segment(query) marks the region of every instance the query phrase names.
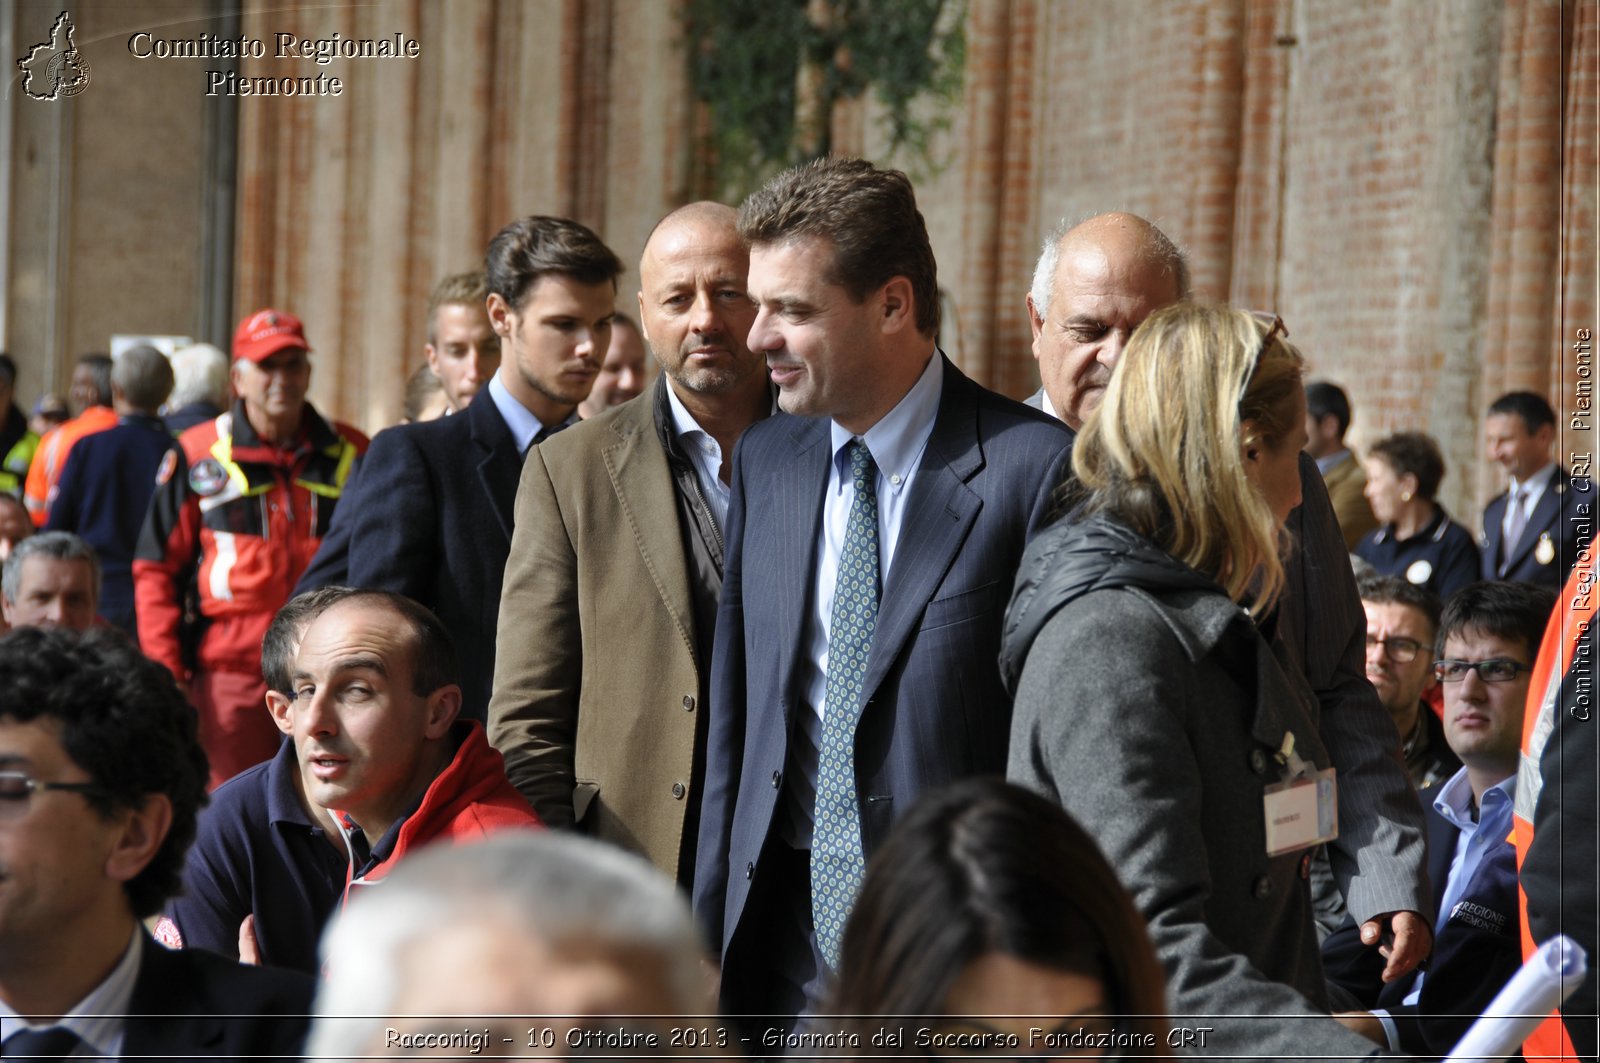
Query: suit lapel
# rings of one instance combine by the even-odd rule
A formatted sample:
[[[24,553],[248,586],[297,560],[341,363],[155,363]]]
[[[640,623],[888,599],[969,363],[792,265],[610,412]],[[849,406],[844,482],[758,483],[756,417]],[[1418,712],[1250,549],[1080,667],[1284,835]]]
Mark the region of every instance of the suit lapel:
[[[521,459],[513,436],[496,408],[488,390],[484,389],[467,408],[471,438],[478,451],[477,475],[509,544],[514,526],[514,506],[521,470]]]
[[[804,622],[813,608],[821,513],[830,470],[829,421],[815,418],[788,418],[790,456],[775,467],[755,471],[765,479],[753,496],[762,504],[774,504],[773,523],[759,522],[777,537],[776,550],[761,549],[759,556],[772,559],[777,571],[772,585],[782,589],[783,600],[773,603],[752,603],[756,610],[772,609],[776,624],[779,687],[786,709],[792,714],[796,662],[798,655],[808,650],[804,640]],[[745,522],[746,533],[753,523],[747,515]],[[747,510],[752,496],[747,492],[745,502]]]
[[[982,501],[965,483],[985,464],[978,436],[976,407],[969,382],[946,361],[941,399],[929,441],[911,488],[892,565],[885,584],[863,686],[863,699],[870,698],[895,661],[950,567],[981,509]]]
[[[195,985],[195,972],[146,935],[142,941],[139,971],[128,1007],[129,1018],[124,1028],[123,1056],[128,1058],[153,1055],[200,1054],[221,1044],[224,1033],[220,1019],[210,1015],[194,1013],[203,997],[201,988]]]
[[[1532,551],[1542,535],[1547,533],[1558,518],[1567,487],[1568,476],[1559,466],[1528,520],[1521,535],[1503,566],[1507,571],[1524,560]],[[1501,517],[1503,521],[1504,510],[1502,506]]]
[[[613,441],[602,448],[602,455],[619,507],[630,528],[657,591],[691,652],[695,646],[687,569],[678,529],[677,503],[671,472],[655,432],[652,401],[646,399],[633,403],[627,416],[612,421]]]

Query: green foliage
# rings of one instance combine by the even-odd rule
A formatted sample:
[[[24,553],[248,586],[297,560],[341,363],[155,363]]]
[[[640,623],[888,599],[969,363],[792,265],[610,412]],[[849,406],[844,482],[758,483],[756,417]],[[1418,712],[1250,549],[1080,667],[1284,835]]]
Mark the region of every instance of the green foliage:
[[[905,152],[913,165],[936,171],[943,164],[931,156],[934,136],[949,126],[962,89],[965,59],[965,0],[830,0],[826,29],[808,19],[806,0],[686,0],[685,13],[692,92],[707,109],[706,143],[712,172],[702,185],[735,202],[778,170],[829,152],[825,120],[817,143],[804,147],[805,131],[799,129],[799,83],[803,63],[820,71],[819,99],[812,101],[827,116],[837,100],[857,98],[870,90],[883,105],[890,152]]]

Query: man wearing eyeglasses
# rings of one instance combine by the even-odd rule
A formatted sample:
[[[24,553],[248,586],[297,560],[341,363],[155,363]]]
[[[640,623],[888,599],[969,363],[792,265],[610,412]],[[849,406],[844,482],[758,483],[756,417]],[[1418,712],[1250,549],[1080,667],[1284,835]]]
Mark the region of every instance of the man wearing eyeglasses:
[[[1343,1019],[1395,1052],[1439,1056],[1448,1052],[1521,964],[1515,854],[1508,837],[1531,667],[1555,598],[1551,590],[1520,583],[1486,582],[1469,585],[1447,601],[1441,617],[1435,673],[1444,690],[1444,732],[1450,747],[1464,766],[1435,790],[1427,811],[1429,871],[1438,902],[1434,950],[1427,971],[1381,986],[1370,1017]],[[1365,978],[1368,993],[1379,985],[1376,970]]]
[[[301,973],[246,967],[207,952],[170,952],[153,942],[141,924],[176,890],[185,850],[194,837],[196,813],[205,800],[206,759],[197,738],[194,713],[165,668],[142,656],[120,632],[27,628],[0,638],[0,903],[0,1057],[226,1058],[242,1054],[297,1055],[314,984]]]
[[[1366,676],[1376,690],[1381,704],[1395,722],[1408,775],[1418,791],[1428,790],[1450,778],[1462,765],[1448,745],[1442,720],[1422,700],[1424,693],[1435,687],[1433,652],[1440,611],[1439,601],[1428,590],[1396,577],[1372,575],[1358,579],[1358,589],[1367,618],[1366,655]]]

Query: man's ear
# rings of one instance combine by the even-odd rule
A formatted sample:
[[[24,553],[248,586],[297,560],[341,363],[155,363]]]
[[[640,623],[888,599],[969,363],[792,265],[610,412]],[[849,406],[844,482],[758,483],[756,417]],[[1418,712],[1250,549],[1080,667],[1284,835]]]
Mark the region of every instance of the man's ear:
[[[433,740],[441,738],[447,733],[459,713],[462,703],[462,692],[460,686],[453,684],[447,684],[434,691],[427,699],[427,711],[424,735],[428,739]]]
[[[908,327],[915,327],[914,296],[910,280],[903,276],[894,276],[878,291],[882,307],[881,332],[894,333]]]
[[[637,294],[639,328],[647,349],[647,365],[649,353],[653,353],[653,349],[648,332],[647,318],[644,311],[645,303],[642,289]]]
[[[1044,325],[1042,317],[1034,303],[1031,292],[1025,298],[1032,337],[1033,353],[1036,359],[1040,358],[1039,341]]]
[[[268,690],[265,696],[267,708],[275,724],[283,734],[292,736],[293,727],[292,714],[292,700],[278,691]]]
[[[171,801],[166,794],[150,794],[138,808],[121,812],[123,821],[105,865],[105,872],[108,877],[119,882],[130,881],[143,871],[159,850],[171,827],[173,815]]]
[[[487,296],[486,309],[492,328],[503,340],[510,335],[512,309],[500,294],[492,292]]]

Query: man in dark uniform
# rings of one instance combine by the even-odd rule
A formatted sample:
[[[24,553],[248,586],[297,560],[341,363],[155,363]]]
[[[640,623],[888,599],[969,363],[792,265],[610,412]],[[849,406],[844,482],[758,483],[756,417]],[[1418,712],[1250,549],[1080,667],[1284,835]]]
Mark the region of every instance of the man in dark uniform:
[[[1560,589],[1584,544],[1593,537],[1595,493],[1587,456],[1570,474],[1550,456],[1555,436],[1555,415],[1550,403],[1535,393],[1523,391],[1504,394],[1489,407],[1485,430],[1488,457],[1503,466],[1511,477],[1507,490],[1490,501],[1484,512],[1481,558],[1481,578],[1515,580]]]
[[[156,474],[165,456],[176,444],[157,414],[173,387],[174,375],[166,356],[152,346],[142,345],[124,351],[112,368],[113,405],[119,419],[116,427],[84,437],[70,451],[44,529],[73,532],[93,547],[102,567],[101,617],[137,638],[132,573],[133,555],[155,486]]]

